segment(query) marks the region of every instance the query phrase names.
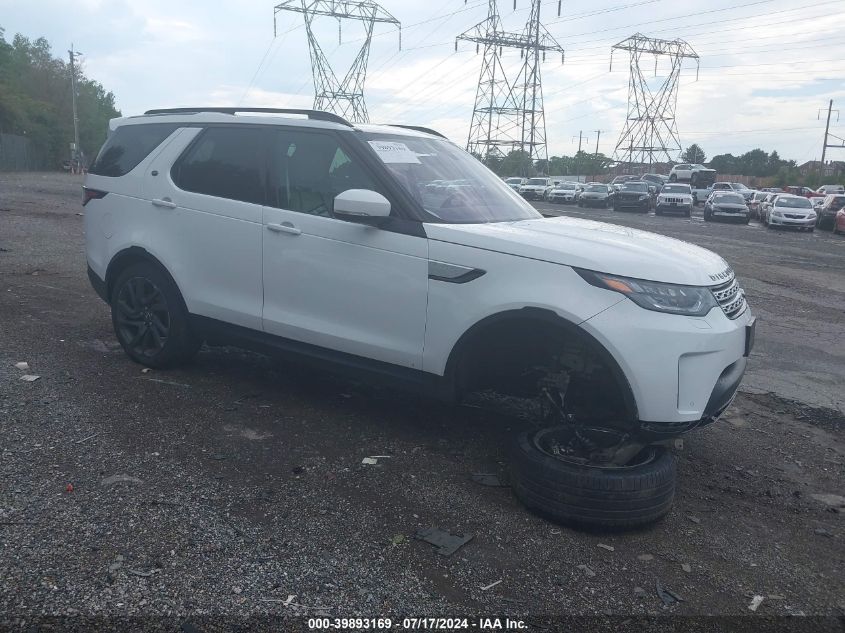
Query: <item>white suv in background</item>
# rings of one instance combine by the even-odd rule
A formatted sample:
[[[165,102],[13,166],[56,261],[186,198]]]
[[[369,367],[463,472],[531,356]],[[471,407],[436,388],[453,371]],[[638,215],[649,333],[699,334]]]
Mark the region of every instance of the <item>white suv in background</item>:
[[[730,403],[741,381],[753,340],[754,321],[731,267],[715,253],[680,241],[624,227],[571,218],[546,219],[475,158],[435,132],[421,128],[355,124],[325,112],[252,109],[200,108],[157,111],[112,121],[110,135],[85,179],[84,194],[88,274],[96,291],[111,307],[115,336],[131,359],[153,368],[170,367],[191,359],[204,341],[282,352],[335,370],[454,400],[471,391],[492,390],[510,396],[541,399],[551,413],[550,427],[514,447],[514,490],[526,504],[569,522],[637,526],[668,512],[674,490],[674,460],[659,444],[716,419]],[[622,474],[629,480],[624,489],[608,482]]]

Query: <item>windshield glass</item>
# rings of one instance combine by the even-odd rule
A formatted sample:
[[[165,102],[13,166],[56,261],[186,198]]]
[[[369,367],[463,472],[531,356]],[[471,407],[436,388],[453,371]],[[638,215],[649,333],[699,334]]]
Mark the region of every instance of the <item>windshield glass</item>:
[[[510,184],[519,184],[523,181],[522,180],[521,178],[509,178],[504,181]]]
[[[808,199],[800,197],[796,197],[794,198],[778,198],[775,205],[779,207],[794,208],[811,208],[812,205]]]
[[[533,179],[529,179],[528,184],[533,185],[541,185],[545,186],[547,183],[546,179],[540,178],[531,178]]]
[[[731,185],[736,191],[748,190],[747,186],[741,183],[732,183]]]
[[[667,193],[690,194],[691,192],[690,186],[686,185],[668,184],[663,186],[662,193]]]
[[[607,192],[607,188],[603,185],[591,185],[586,188],[586,191],[591,192],[598,192],[605,193]]]
[[[625,191],[648,193],[648,187],[647,183],[641,182],[627,182],[622,185],[622,190]]]
[[[735,194],[718,194],[714,196],[714,202],[721,204],[745,204],[745,200],[742,196]]]
[[[475,158],[449,141],[422,137],[365,133],[362,135],[398,182],[436,221],[447,223],[479,223],[500,222],[542,218],[542,215]],[[544,184],[546,179],[532,179]]]
[[[576,186],[576,185],[568,183],[562,183],[556,186],[557,191],[558,190],[562,190],[571,191],[575,190]]]

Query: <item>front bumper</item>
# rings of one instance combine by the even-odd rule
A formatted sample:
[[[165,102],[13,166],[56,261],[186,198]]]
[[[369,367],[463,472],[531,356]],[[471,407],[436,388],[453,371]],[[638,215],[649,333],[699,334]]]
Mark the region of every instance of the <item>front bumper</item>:
[[[703,318],[678,316],[645,310],[629,300],[624,300],[580,325],[602,344],[618,363],[631,388],[640,421],[654,427],[689,424],[693,426],[703,420],[717,416],[731,400],[739,386],[746,363],[746,347],[749,343],[749,327],[754,321],[749,309],[733,320],[727,318],[721,308],[715,308]]]
[[[655,210],[662,212],[687,213],[692,211],[693,205],[691,201],[689,204],[673,203],[658,203]]]
[[[574,202],[575,198],[573,194],[551,194],[549,199],[554,202],[570,203]]]
[[[526,199],[542,199],[544,196],[544,191],[526,190],[528,191],[521,191],[519,192],[522,197]]]
[[[599,206],[603,205],[606,206],[608,202],[608,197],[600,198],[586,198],[582,196],[578,199],[583,205],[588,206]]]
[[[769,223],[774,226],[797,227],[803,228],[810,227],[814,227],[818,218],[814,217],[803,219],[793,218],[789,218],[781,216],[777,216],[770,214],[769,219]]]
[[[630,200],[616,199],[614,206],[618,209],[649,209],[651,205],[650,200]]]

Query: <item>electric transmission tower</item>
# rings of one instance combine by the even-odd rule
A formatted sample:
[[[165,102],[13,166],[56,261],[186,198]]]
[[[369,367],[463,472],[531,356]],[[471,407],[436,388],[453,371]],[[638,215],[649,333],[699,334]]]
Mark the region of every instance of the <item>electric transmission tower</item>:
[[[563,64],[564,50],[539,21],[541,0],[532,0],[529,18],[523,33],[505,32],[502,26],[496,0],[489,0],[487,19],[457,37],[455,43],[456,51],[459,40],[476,43],[476,52],[483,46],[484,53],[467,145],[467,150],[483,158],[503,158],[509,151],[522,150],[532,161],[548,159],[541,79],[541,64],[549,51],[559,52]],[[502,60],[504,49],[518,49],[522,60],[519,71],[509,78]],[[561,5],[558,1],[558,16]]]
[[[285,0],[274,7],[274,36],[276,29],[276,15],[282,11],[291,11],[303,14],[310,52],[315,94],[314,109],[333,112],[354,122],[369,122],[368,114],[364,98],[364,86],[373,31],[376,23],[387,23],[396,25],[399,29],[399,44],[401,49],[401,23],[378,4],[370,0]],[[341,42],[341,23],[343,19],[361,21],[365,31],[363,42],[354,60],[342,80],[339,80],[317,40],[312,28],[313,20],[318,16],[332,17],[338,19],[338,38]]]
[[[628,111],[625,125],[614,152],[614,160],[630,164],[651,165],[657,162],[671,162],[677,158],[681,150],[676,114],[680,73],[684,60],[688,58],[696,61],[698,74],[699,56],[686,41],[678,39],[672,41],[650,38],[639,33],[611,47],[611,71],[614,50],[629,51],[630,71],[628,98]],[[670,72],[655,91],[649,87],[641,62],[643,55],[654,55],[656,77],[659,57],[666,56],[670,61]]]

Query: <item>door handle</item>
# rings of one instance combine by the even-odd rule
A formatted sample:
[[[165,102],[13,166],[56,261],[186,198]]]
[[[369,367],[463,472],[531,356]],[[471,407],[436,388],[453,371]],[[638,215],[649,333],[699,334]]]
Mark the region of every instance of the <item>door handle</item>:
[[[279,233],[286,233],[292,235],[300,235],[302,231],[289,222],[285,222],[281,223],[269,223],[266,225],[268,230]]]
[[[168,198],[164,198],[162,199],[152,199],[151,202],[154,206],[171,209],[174,209],[178,207],[178,205]]]

